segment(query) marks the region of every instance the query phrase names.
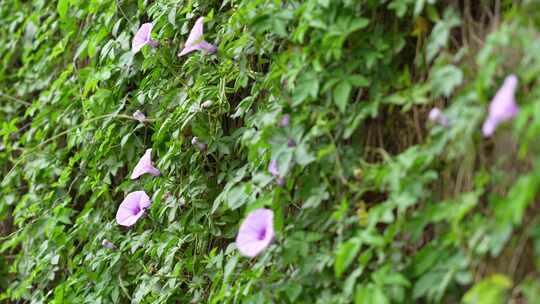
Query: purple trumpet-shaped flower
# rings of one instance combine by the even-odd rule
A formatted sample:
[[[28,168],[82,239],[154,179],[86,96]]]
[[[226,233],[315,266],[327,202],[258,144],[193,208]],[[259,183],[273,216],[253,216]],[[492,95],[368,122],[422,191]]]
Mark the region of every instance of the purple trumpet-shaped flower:
[[[482,130],[484,136],[489,137],[494,133],[498,125],[501,123],[509,120],[516,116],[519,111],[519,108],[516,103],[515,98],[515,92],[517,88],[518,78],[514,75],[508,75],[506,78],[501,88],[499,89],[489,105],[489,111],[488,116],[483,125]]]
[[[257,255],[270,245],[274,237],[273,218],[273,211],[263,208],[262,208],[251,211],[241,225],[236,240],[236,244],[241,254],[248,257],[254,257]]]
[[[160,171],[152,165],[151,154],[152,149],[147,149],[145,153],[141,158],[133,170],[132,174],[131,175],[131,179],[136,179],[142,175],[146,173],[150,174],[154,176],[158,176],[160,175]]]
[[[139,110],[135,111],[132,116],[133,118],[141,123],[143,123],[147,121],[147,119],[144,113]]]
[[[429,112],[428,119],[433,122],[445,127],[449,126],[449,120],[442,112],[439,108],[435,107]]]
[[[157,47],[158,43],[157,41],[151,39],[151,32],[153,27],[153,23],[143,23],[135,35],[132,42],[132,52],[135,54],[139,52],[145,45],[149,45],[153,47]]]
[[[213,45],[207,42],[203,38],[203,17],[199,17],[196,22],[192,29],[184,46],[184,47],[178,55],[180,57],[190,53],[197,50],[203,50],[209,53],[213,53],[217,51],[217,48]]]
[[[150,205],[150,200],[147,194],[143,191],[136,191],[128,194],[120,205],[116,215],[116,220],[119,225],[125,226],[129,227],[136,223],[140,217],[144,215],[145,211]]]

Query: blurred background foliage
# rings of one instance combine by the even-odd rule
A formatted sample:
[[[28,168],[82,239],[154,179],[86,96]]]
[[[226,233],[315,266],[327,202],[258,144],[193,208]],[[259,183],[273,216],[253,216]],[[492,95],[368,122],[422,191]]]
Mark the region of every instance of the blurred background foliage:
[[[540,38],[540,2],[533,0],[303,0],[175,0],[139,1],[71,0],[47,1],[2,0],[0,8],[0,302],[13,303],[538,303],[540,296],[540,212],[537,193],[540,185]],[[275,211],[276,238],[273,245],[256,259],[240,257],[233,241],[245,212],[263,205]],[[521,111],[515,120],[500,127],[493,138],[483,139],[480,129],[488,104],[506,75],[514,72],[520,80],[517,98]],[[115,212],[126,193],[144,189],[153,200],[148,216],[129,229],[116,225]],[[205,39],[219,47],[216,54],[195,53],[181,58],[176,57],[197,17],[205,16]],[[163,176],[132,181],[127,177],[146,148],[153,148],[154,160]],[[132,36],[143,22],[154,22],[153,38],[161,44],[133,56],[130,50]],[[452,124],[447,128],[427,122],[427,113],[434,106],[441,107]],[[285,184],[279,185],[267,170],[270,159],[276,159]],[[190,143],[194,135],[209,146],[203,152]],[[139,109],[151,120],[142,124],[131,117]],[[104,238],[119,247],[116,251],[101,246]],[[278,122],[288,113],[291,123],[283,128]]]

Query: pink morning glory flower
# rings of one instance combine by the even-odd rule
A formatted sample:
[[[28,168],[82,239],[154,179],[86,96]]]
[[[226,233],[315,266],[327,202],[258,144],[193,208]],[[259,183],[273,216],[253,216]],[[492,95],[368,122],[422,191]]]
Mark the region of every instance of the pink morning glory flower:
[[[197,50],[203,50],[209,53],[213,53],[217,51],[217,48],[213,45],[207,42],[203,38],[203,17],[199,17],[196,22],[192,29],[184,46],[184,47],[178,55],[179,57],[190,53]]]
[[[158,43],[157,41],[151,39],[151,32],[153,27],[153,23],[143,23],[135,35],[132,42],[132,52],[135,54],[139,52],[145,45],[149,45],[153,47],[157,47]]]
[[[144,215],[145,211],[150,205],[150,200],[148,195],[143,191],[136,191],[128,194],[120,205],[116,215],[116,220],[119,225],[125,226],[129,227],[136,223],[140,217]]]
[[[153,165],[151,159],[151,153],[152,149],[147,149],[145,153],[141,158],[133,170],[132,174],[131,175],[131,179],[136,179],[142,175],[146,173],[150,174],[154,176],[158,176],[160,175],[160,171],[156,168]]]
[[[519,110],[515,100],[515,92],[517,88],[518,78],[514,75],[508,75],[506,78],[501,88],[499,89],[489,105],[489,111],[488,116],[483,125],[482,130],[484,136],[489,137],[494,133],[498,125],[501,123],[509,120],[516,116]]]
[[[442,112],[439,108],[435,107],[430,111],[428,115],[428,119],[433,122],[445,127],[449,126],[449,120]]]
[[[262,208],[251,211],[241,225],[236,240],[236,244],[241,254],[248,257],[253,257],[257,255],[270,245],[274,237],[273,218],[273,211],[263,208]]]

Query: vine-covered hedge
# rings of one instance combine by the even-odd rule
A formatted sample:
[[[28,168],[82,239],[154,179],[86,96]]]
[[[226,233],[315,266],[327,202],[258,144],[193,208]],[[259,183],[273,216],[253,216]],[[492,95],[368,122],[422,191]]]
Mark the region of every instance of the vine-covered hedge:
[[[538,1],[334,0],[160,0],[154,1],[4,0],[0,2],[0,302],[13,303],[451,303],[535,303],[540,297],[540,215],[538,193],[540,185],[540,5]],[[264,228],[257,249],[238,249],[251,238],[251,222]],[[132,52],[134,36],[143,23],[152,23],[151,36],[140,36],[141,51]],[[499,123],[493,134],[482,128],[486,121]],[[188,39],[193,27],[205,35]],[[152,149],[140,165],[136,167],[146,150]],[[180,51],[197,44],[188,54]]]

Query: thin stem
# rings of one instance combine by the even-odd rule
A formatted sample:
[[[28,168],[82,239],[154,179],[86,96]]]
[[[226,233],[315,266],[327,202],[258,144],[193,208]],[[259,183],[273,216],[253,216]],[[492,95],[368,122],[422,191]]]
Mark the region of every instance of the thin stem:
[[[337,148],[338,148],[335,140],[333,136],[330,132],[327,132],[327,134],[336,150],[335,152],[335,156],[336,164],[338,168],[338,175],[340,179],[343,184],[347,184],[347,179],[344,177],[343,172],[344,171],[343,168],[341,161],[341,159],[337,150]]]
[[[12,96],[8,95],[4,93],[0,92],[0,96],[3,97],[8,98],[6,99],[11,100],[27,106],[31,106],[33,104],[31,103],[26,101]]]
[[[72,131],[85,125],[91,122],[105,118],[111,117],[128,119],[133,120],[137,120],[131,116],[126,115],[122,114],[106,114],[104,115],[98,116],[84,121],[80,124],[70,128],[53,136],[42,142],[36,146],[29,148],[22,153],[9,171],[5,176],[2,182],[3,184],[8,177],[9,177],[14,170],[25,158],[27,156],[32,152],[42,147],[50,142],[55,140],[60,137],[65,135]]]
[[[133,25],[133,24],[129,18],[127,17],[125,13],[122,9],[120,4],[118,0],[116,0],[116,5],[118,9],[124,18],[125,19],[131,24],[129,25]]]

